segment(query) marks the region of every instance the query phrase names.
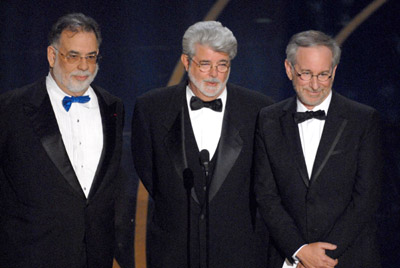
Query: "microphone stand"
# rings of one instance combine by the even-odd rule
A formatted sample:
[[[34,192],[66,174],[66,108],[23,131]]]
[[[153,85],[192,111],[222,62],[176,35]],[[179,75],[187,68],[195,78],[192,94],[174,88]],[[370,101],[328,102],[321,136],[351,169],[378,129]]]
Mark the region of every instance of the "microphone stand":
[[[206,220],[206,267],[208,268],[209,266],[209,251],[210,247],[209,245],[209,241],[210,233],[209,235],[210,230],[209,223],[209,183],[209,176],[208,167],[205,171],[206,190],[205,192],[206,212],[205,218]]]
[[[209,235],[210,230],[209,223],[209,184],[210,186],[209,179],[209,154],[208,150],[203,149],[200,153],[200,160],[201,164],[203,167],[205,175],[205,211],[206,231],[206,267],[208,268],[209,266],[209,251],[210,247],[209,245],[209,241],[210,233]]]
[[[183,172],[184,186],[186,190],[187,198],[187,268],[191,268],[191,216],[191,190],[194,184],[194,176],[192,170],[189,168],[185,168]]]

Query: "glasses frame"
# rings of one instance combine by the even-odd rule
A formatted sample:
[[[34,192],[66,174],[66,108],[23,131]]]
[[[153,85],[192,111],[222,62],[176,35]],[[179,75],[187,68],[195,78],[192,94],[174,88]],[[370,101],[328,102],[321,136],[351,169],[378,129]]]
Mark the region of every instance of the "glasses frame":
[[[208,70],[202,70],[201,68],[206,65],[202,64],[201,64],[195,61],[193,58],[189,57],[188,57],[190,61],[193,61],[197,66],[201,72],[206,73],[211,71],[214,66],[212,65],[214,64],[209,64],[209,66],[210,66]],[[221,73],[225,73],[229,71],[230,67],[230,63],[227,63],[226,66],[227,67],[226,71],[220,71],[219,68],[221,66],[225,66],[225,64],[217,64],[215,65],[217,72]]]
[[[292,68],[297,76],[303,81],[307,82],[312,80],[314,76],[315,77],[316,77],[319,82],[325,82],[332,78],[333,72],[334,71],[331,71],[329,76],[325,79],[327,80],[321,80],[320,78],[323,73],[323,72],[316,75],[310,73],[310,78],[308,79],[301,78],[303,77],[301,76],[305,74],[303,73],[298,72],[292,64],[291,63]]]
[[[64,57],[69,64],[78,64],[84,57],[88,64],[97,64],[101,58],[101,55],[97,54],[88,55],[86,56],[82,56],[78,54],[76,54],[76,58],[72,58],[72,56],[71,55],[67,55],[63,54],[60,50],[59,51],[56,47],[52,46],[60,55]],[[96,58],[95,59],[95,62],[92,62],[92,57]]]

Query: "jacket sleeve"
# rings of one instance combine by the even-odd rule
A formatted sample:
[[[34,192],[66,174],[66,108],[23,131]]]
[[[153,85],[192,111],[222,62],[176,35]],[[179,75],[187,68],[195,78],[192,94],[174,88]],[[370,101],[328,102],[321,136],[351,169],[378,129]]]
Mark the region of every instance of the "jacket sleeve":
[[[327,236],[323,241],[333,243],[337,245],[337,249],[333,251],[327,251],[327,254],[334,258],[339,258],[340,263],[340,257],[352,244],[371,221],[374,221],[374,217],[379,205],[380,195],[380,185],[382,177],[383,167],[383,162],[381,148],[381,142],[380,125],[378,113],[374,109],[364,121],[366,126],[362,136],[360,138],[360,143],[358,149],[356,167],[356,174],[351,201],[342,215],[338,218],[333,227]]]
[[[282,204],[282,202],[269,159],[268,152],[266,145],[265,135],[269,132],[267,128],[264,124],[268,119],[263,117],[261,112],[258,120],[255,139],[254,167],[255,179],[255,191],[260,213],[264,220],[267,226],[272,239],[280,252],[284,253],[285,257],[292,261],[292,256],[302,245],[306,244],[306,242],[291,216],[287,211]]]
[[[138,98],[135,106],[132,121],[132,126],[131,147],[134,165],[135,165],[135,169],[139,178],[151,196],[153,195],[153,163],[152,159],[153,155],[152,151],[152,143],[150,129],[150,123],[145,111],[146,104],[144,102],[141,98]]]

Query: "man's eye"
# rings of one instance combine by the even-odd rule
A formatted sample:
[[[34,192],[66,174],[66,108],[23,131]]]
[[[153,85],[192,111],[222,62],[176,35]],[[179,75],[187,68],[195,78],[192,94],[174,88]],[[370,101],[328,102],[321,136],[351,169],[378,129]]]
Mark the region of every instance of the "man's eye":
[[[326,77],[330,75],[327,73],[322,73],[320,74],[319,75],[319,76],[324,77]]]
[[[302,72],[301,75],[309,76],[311,73],[309,72]]]
[[[94,60],[96,59],[96,55],[91,55],[87,56],[87,59]]]
[[[203,63],[199,65],[206,67],[210,66],[211,65],[207,63]]]
[[[73,54],[71,54],[67,56],[70,57],[68,58],[75,59],[79,57],[80,56]]]

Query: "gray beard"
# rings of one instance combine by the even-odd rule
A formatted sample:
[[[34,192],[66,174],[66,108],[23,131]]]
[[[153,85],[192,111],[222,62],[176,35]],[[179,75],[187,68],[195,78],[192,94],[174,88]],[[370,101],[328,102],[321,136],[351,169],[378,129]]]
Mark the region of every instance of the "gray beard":
[[[75,71],[69,74],[68,78],[64,82],[63,75],[63,74],[59,65],[58,57],[56,57],[56,59],[55,64],[53,68],[53,72],[55,79],[64,85],[68,90],[72,92],[77,93],[84,91],[88,88],[95,78],[99,69],[98,63],[97,65],[96,63],[96,68],[94,73],[93,74],[88,71]],[[88,75],[88,79],[86,81],[80,82],[77,81],[73,82],[71,77],[73,76],[71,75]]]
[[[199,81],[194,78],[190,71],[190,66],[188,70],[188,75],[190,80],[198,89],[201,93],[208,97],[214,97],[219,95],[224,89],[229,78],[230,74],[230,70],[224,82],[222,82],[218,79],[217,78],[204,80],[202,81]],[[213,82],[219,82],[220,84],[220,88],[219,88],[214,92],[211,93],[206,91],[205,88],[205,84],[204,86],[203,81]]]

